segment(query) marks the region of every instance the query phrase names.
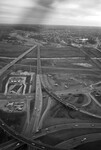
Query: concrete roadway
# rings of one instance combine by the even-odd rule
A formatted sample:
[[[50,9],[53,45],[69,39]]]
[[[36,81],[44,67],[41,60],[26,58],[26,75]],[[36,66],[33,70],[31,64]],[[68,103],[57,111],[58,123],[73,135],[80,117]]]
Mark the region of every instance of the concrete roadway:
[[[30,122],[26,128],[25,133],[28,137],[31,137],[33,134],[34,133],[38,130],[38,127],[41,114],[42,108],[42,100],[43,96],[42,95],[41,83],[40,76],[41,72],[41,68],[40,53],[40,48],[38,45],[37,54],[37,68],[36,83],[36,87],[35,98],[35,102],[33,111],[32,116]]]
[[[41,88],[40,73],[40,68],[42,67],[38,67],[37,70],[38,70],[37,74],[38,72],[36,79],[36,92],[35,105],[31,121],[31,126],[29,126],[34,128],[33,129],[33,132],[36,132],[38,128],[38,125],[41,113],[42,103],[42,92]],[[13,61],[8,65],[4,68],[4,70],[1,69],[2,70],[0,75],[2,75],[2,74],[4,71],[5,69],[6,70],[10,67],[15,63],[21,59],[21,58],[25,56],[26,54],[23,56],[23,55],[18,59]],[[32,146],[33,144],[35,147],[35,143],[34,142],[30,144],[28,144]],[[37,146],[43,149],[43,147],[40,147],[38,144]],[[4,124],[0,124],[3,126],[4,126]],[[63,144],[61,143],[59,146],[60,146]],[[38,56],[38,60],[39,62],[39,58]],[[37,63],[40,64],[40,62]],[[58,146],[59,145],[55,146],[58,147]],[[31,48],[30,51],[32,50]],[[32,130],[30,130],[31,131],[32,133]],[[32,129],[32,128],[29,128],[31,129]],[[76,124],[75,125],[76,127]]]
[[[41,67],[40,52],[40,48],[38,45],[37,58],[37,68],[36,83],[36,89],[35,104],[33,113],[32,118],[32,120],[31,120],[33,124],[33,130],[32,130],[34,133],[38,130],[39,122],[41,114],[42,108],[42,97],[43,99],[42,93],[41,82],[40,77],[41,71]]]
[[[98,50],[101,54],[101,50],[97,48],[94,49]]]
[[[15,59],[5,66],[0,70],[0,76],[8,69],[11,67],[25,56],[29,53],[35,48],[38,46],[36,45],[32,47],[28,50]]]
[[[43,145],[36,142],[31,139],[28,138],[15,132],[9,127],[0,119],[0,127],[13,137],[14,139],[18,140],[18,144],[17,142],[18,145],[19,141],[25,144],[27,144],[32,147],[34,148],[38,148],[42,150],[47,150],[47,147],[43,146]],[[54,150],[54,148],[50,147],[48,147],[48,150]]]
[[[44,60],[71,60],[69,59],[76,60],[81,60],[86,58],[84,57],[66,57],[68,58],[62,57],[44,57],[39,59]],[[9,59],[7,60],[12,59],[13,59],[13,60],[17,58],[15,57],[2,57],[4,56],[0,57],[0,59]],[[92,57],[90,58],[95,60],[98,59],[96,60],[101,60],[101,57]],[[25,59],[32,60],[37,60],[37,58],[27,58]]]
[[[0,144],[0,150],[14,150],[22,146],[23,144],[23,143],[17,140],[13,139],[14,140],[10,140],[2,144]]]
[[[90,96],[95,103],[100,107],[101,107],[101,105],[91,93],[89,93]]]
[[[101,140],[101,133],[90,133],[92,134],[87,134],[75,137],[76,138],[72,138],[68,140],[62,142],[56,145],[55,148],[61,148],[59,149],[65,148],[66,149],[70,149],[74,147],[78,147],[76,146],[90,142],[99,141]]]
[[[36,138],[32,138],[34,139],[44,136],[48,134],[51,134],[62,130],[71,129],[85,129],[83,128],[87,129],[90,128],[88,129],[93,129],[98,128],[96,129],[101,129],[101,123],[97,123],[85,122],[87,121],[83,122],[83,120],[80,120],[78,123],[78,120],[74,120],[74,123],[72,119],[71,121],[72,122],[67,123],[63,123],[58,125],[54,125],[47,128],[41,130],[41,132],[37,133],[35,137]]]
[[[100,60],[96,60],[91,58],[90,56],[84,49],[80,48],[81,51],[94,63],[97,67],[97,68],[101,69],[101,66],[99,62],[100,62]],[[98,57],[96,56],[94,56],[96,55],[92,52],[92,55],[93,53],[94,57]]]
[[[48,90],[46,86],[45,88],[45,84],[44,81],[41,83],[44,83],[43,86],[46,92],[52,97],[58,101],[66,106],[70,107],[76,110],[78,110],[82,113],[86,114],[90,116],[97,117],[95,118],[100,118],[101,120],[101,116],[96,114],[94,114],[90,112],[84,110],[84,109],[76,107],[75,105],[69,103],[62,99],[58,97],[58,94],[63,94],[68,94],[68,91],[69,90],[65,90],[65,92],[65,93],[64,92],[64,91],[58,91],[58,93],[57,92],[56,94],[51,91],[49,89]],[[85,88],[85,89],[86,90],[82,89],[82,93],[89,94],[90,92],[90,88],[89,87]],[[71,92],[75,92],[75,95],[77,93],[81,93],[81,89],[78,89],[78,91],[74,90],[76,91],[73,90],[73,91],[70,90],[69,92],[71,93]]]
[[[42,106],[42,92],[40,79],[40,75],[37,75],[36,82],[36,91],[35,104],[33,115],[33,119],[31,120],[33,123],[33,130],[32,130],[34,133],[38,130],[40,117],[41,116]]]

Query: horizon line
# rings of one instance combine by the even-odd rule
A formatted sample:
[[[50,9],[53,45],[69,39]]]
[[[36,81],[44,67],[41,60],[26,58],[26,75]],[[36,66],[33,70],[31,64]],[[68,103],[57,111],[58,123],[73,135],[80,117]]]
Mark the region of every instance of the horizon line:
[[[75,27],[73,26],[80,27],[96,27],[100,28],[101,26],[99,26],[91,25],[93,26],[89,25],[80,25],[74,24],[76,25],[72,24],[66,24],[68,25],[62,24],[44,24],[38,23],[40,24],[30,23],[31,24],[27,23],[29,24],[25,23],[14,23],[16,24],[10,23],[0,23],[0,27],[2,25],[8,26],[6,25],[10,26],[23,25],[34,25],[38,26],[36,25],[40,26],[38,25],[43,26],[66,26],[64,27],[68,26],[66,27],[71,26]]]

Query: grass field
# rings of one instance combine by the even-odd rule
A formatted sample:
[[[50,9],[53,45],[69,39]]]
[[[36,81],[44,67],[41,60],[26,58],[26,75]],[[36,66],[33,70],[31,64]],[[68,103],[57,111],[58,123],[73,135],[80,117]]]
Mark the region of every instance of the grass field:
[[[10,44],[12,43],[0,43],[0,56],[7,57],[17,57],[23,53],[27,50],[30,48],[28,46],[14,45]]]
[[[45,46],[47,47],[42,47],[41,50],[41,57],[45,58],[46,57],[52,58],[57,57],[61,57],[59,58],[64,57],[84,57],[84,55],[80,49],[73,47],[69,46],[60,48],[53,47],[49,47]],[[17,57],[27,50],[30,48],[27,46],[17,45],[13,45],[10,43],[0,43],[0,56],[9,57]],[[33,51],[27,55],[27,57],[36,58],[37,54],[37,50],[35,50]]]
[[[51,46],[47,47],[49,46],[44,46],[46,47],[41,47],[41,57],[44,58],[48,57],[50,58],[54,58],[58,57],[60,58],[65,57],[63,58],[74,57],[85,57],[85,54],[78,48],[71,46],[69,46],[58,48]],[[28,47],[30,46],[18,45],[13,45],[10,43],[2,43],[1,41],[0,46],[0,56],[3,57],[1,56],[6,57],[17,57],[30,48]],[[101,57],[101,53],[93,48],[94,49],[90,48],[83,48],[85,52],[86,51],[89,55],[90,53],[90,56],[94,57],[94,53],[95,54],[99,57]],[[31,52],[32,53],[27,54],[27,56],[25,57],[36,58],[37,56],[37,49],[36,49]],[[92,53],[93,51],[93,55]]]
[[[41,57],[51,57],[49,58],[54,57],[52,58],[57,57],[61,57],[59,58],[64,57],[83,57],[84,55],[80,49],[74,47],[68,46],[66,47],[59,48],[53,47],[55,48],[51,47],[42,47],[41,50]]]

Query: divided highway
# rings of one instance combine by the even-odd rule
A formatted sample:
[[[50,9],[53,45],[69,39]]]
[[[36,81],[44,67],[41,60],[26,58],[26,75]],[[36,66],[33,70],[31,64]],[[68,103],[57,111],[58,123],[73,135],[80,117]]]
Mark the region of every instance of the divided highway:
[[[35,97],[34,108],[30,122],[27,127],[25,133],[26,131],[27,136],[31,137],[33,134],[34,133],[38,130],[39,119],[40,119],[42,108],[42,91],[40,78],[41,72],[41,67],[40,52],[40,48],[38,45],[37,54],[37,67],[36,82],[36,86]]]
[[[44,86],[44,81],[42,81],[41,63],[40,56],[40,46],[34,45],[36,46],[34,46],[24,53],[7,65],[0,70],[0,76],[8,69],[16,63],[26,55],[31,52],[31,51],[37,47],[38,47],[37,52],[37,67],[36,82],[35,101],[34,107],[32,115],[31,120],[28,118],[27,122],[28,124],[26,128],[25,127],[25,131],[27,135],[27,137],[26,138],[24,134],[22,135],[20,135],[14,131],[1,120],[0,121],[0,127],[3,129],[15,139],[8,142],[4,144],[6,145],[1,145],[1,150],[9,148],[9,149],[11,148],[12,150],[17,148],[24,144],[27,144],[29,147],[29,149],[44,150],[58,150],[63,148],[64,146],[65,145],[67,149],[72,148],[72,144],[74,140],[75,141],[74,144],[75,146],[79,145],[83,142],[96,141],[96,140],[95,136],[99,136],[97,137],[97,141],[101,139],[101,133],[95,133],[88,135],[89,134],[85,135],[79,136],[75,138],[70,138],[72,139],[68,140],[56,145],[56,147],[54,147],[36,142],[35,139],[36,139],[45,135],[53,133],[64,130],[65,129],[70,129],[77,128],[81,129],[88,128],[94,129],[95,128],[101,128],[101,124],[99,123],[77,123],[73,123],[58,125],[50,126],[49,128],[43,129],[41,130],[39,134],[38,134],[39,129],[39,125],[41,116],[43,100],[42,92],[42,88],[44,88],[45,92],[51,97],[56,100],[60,103],[77,111],[81,111],[73,105],[68,103],[65,103],[65,101],[59,97],[54,93]],[[34,137],[32,140],[33,135],[35,135]],[[37,133],[35,136],[36,131]],[[92,114],[87,114],[90,115]],[[85,113],[84,111],[83,113]],[[29,112],[29,109],[28,110]],[[29,114],[28,115],[29,117]]]

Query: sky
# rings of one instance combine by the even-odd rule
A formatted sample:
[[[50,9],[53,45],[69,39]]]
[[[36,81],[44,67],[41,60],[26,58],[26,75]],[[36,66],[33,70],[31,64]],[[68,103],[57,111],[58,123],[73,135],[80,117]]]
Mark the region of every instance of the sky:
[[[43,24],[64,25],[71,25],[90,26],[101,26],[101,0],[0,0],[0,23],[13,24],[18,24],[22,23],[29,24]]]

